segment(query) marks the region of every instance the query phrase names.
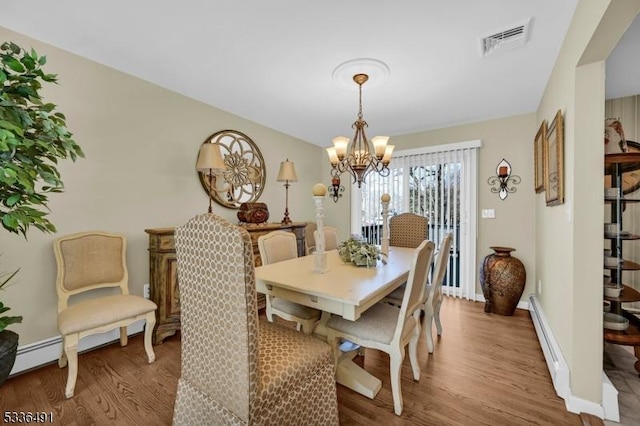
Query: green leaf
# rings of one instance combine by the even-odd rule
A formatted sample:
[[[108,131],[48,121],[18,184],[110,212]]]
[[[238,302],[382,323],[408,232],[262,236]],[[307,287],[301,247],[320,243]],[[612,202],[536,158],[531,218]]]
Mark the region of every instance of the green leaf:
[[[2,62],[13,71],[21,73],[25,72],[25,69],[21,63],[16,59],[10,56],[6,55],[2,57]]]
[[[21,195],[19,194],[14,194],[6,199],[6,201],[5,201],[7,206],[10,207],[14,206],[21,198]]]

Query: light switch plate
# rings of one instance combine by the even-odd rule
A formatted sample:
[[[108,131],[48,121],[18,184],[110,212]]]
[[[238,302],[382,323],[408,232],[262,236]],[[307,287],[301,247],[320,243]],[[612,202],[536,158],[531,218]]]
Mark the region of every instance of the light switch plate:
[[[495,210],[493,209],[482,209],[481,215],[482,213],[482,218],[491,218],[491,219],[495,218]]]

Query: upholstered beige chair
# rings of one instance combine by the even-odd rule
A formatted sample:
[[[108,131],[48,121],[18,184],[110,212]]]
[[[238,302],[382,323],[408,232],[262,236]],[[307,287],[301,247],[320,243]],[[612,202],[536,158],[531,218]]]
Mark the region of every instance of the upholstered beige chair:
[[[440,309],[443,301],[442,286],[450,257],[450,251],[452,243],[452,233],[447,233],[443,238],[439,246],[432,277],[431,284],[427,287],[426,298],[422,306],[424,312],[424,316],[422,326],[426,337],[428,352],[433,354],[434,346],[432,332],[432,326],[435,319],[435,322],[438,336],[442,335],[442,327],[440,319]]]
[[[302,329],[305,334],[310,334],[313,330],[314,326],[321,316],[321,311],[281,298],[277,298],[267,294],[266,297],[266,316],[271,323],[274,315],[289,321],[293,321],[297,323],[298,330]],[[263,265],[270,264],[298,257],[297,256],[297,246],[296,237],[294,233],[283,231],[273,231],[258,238],[258,246]]]
[[[331,227],[323,227],[325,242],[325,251],[334,250],[338,248],[339,239],[338,236],[338,229]]]
[[[400,376],[406,347],[409,344],[409,352],[414,380],[420,380],[420,368],[417,358],[417,347],[420,331],[419,314],[421,301],[424,296],[429,266],[432,260],[434,246],[433,242],[424,240],[415,251],[402,303],[400,308],[386,303],[378,303],[363,313],[357,321],[350,321],[333,315],[326,324],[329,342],[333,344],[335,357],[339,356],[338,346],[341,339],[345,339],[363,347],[381,350],[389,354],[391,383],[395,414],[401,415],[403,407]]]
[[[412,213],[403,213],[399,215],[391,217],[389,221],[389,242],[390,246],[413,248],[419,247],[423,240],[428,239],[428,218]]]
[[[307,255],[313,253],[315,250],[315,238],[314,234],[317,228],[317,223],[308,221],[305,230],[305,242],[306,248],[305,252]]]
[[[127,343],[127,326],[138,320],[145,320],[144,346],[150,363],[154,362],[155,356],[152,346],[152,334],[155,323],[156,304],[142,297],[128,294],[128,272],[126,264],[126,240],[124,236],[102,232],[84,232],[58,238],[54,242],[54,251],[57,264],[57,273],[56,286],[58,298],[58,328],[63,338],[63,348],[58,364],[62,368],[68,364],[68,375],[65,393],[65,398],[71,398],[74,394],[77,375],[77,347],[79,339],[92,334],[101,333],[120,327],[120,344],[124,347]],[[77,294],[108,287],[118,288],[120,293],[91,298],[85,298],[71,305],[68,300]]]
[[[181,297],[182,358],[173,418],[173,425],[338,425],[338,414],[333,360],[330,346],[321,340],[286,327],[258,319],[252,244],[248,232],[213,214],[204,214],[195,217],[176,229],[175,241]]]
[[[339,241],[338,235],[338,231],[336,228],[323,226],[324,235],[325,239],[325,251],[337,249]],[[306,253],[309,254],[313,253],[316,249],[317,231],[317,224],[309,222],[306,229],[306,237],[307,249]]]

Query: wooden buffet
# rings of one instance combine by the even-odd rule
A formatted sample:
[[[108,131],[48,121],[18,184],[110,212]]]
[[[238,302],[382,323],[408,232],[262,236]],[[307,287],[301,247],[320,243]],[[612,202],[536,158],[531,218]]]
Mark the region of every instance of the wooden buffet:
[[[177,261],[174,240],[174,228],[154,228],[144,230],[149,236],[149,273],[150,299],[156,303],[158,307],[156,311],[156,322],[153,335],[153,344],[160,344],[167,337],[174,335],[180,328],[180,305],[179,288],[177,276]],[[254,263],[257,267],[262,264],[258,248],[257,241],[260,236],[276,230],[282,230],[292,232],[297,236],[298,256],[305,256],[305,234],[306,222],[285,224],[276,223],[254,224],[241,224],[251,235],[254,257]],[[258,294],[258,308],[262,310],[265,306],[265,298],[263,294]]]

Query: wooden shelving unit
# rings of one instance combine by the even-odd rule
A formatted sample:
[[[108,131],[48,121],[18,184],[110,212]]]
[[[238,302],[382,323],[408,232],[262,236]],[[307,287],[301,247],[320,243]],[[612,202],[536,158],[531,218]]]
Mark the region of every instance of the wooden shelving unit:
[[[637,360],[634,367],[640,374],[640,319],[623,308],[623,303],[628,303],[640,301],[640,293],[631,286],[623,284],[623,271],[630,273],[640,270],[640,263],[623,258],[623,241],[640,240],[640,235],[623,232],[624,226],[622,219],[622,212],[627,204],[640,202],[639,198],[630,196],[622,193],[615,197],[605,197],[605,203],[611,207],[611,223],[616,223],[620,232],[613,234],[604,233],[604,238],[611,241],[611,256],[618,258],[620,264],[615,266],[604,266],[604,270],[610,270],[611,282],[620,284],[623,288],[619,297],[614,298],[605,296],[604,299],[610,303],[610,312],[623,316],[629,320],[629,328],[623,331],[604,328],[603,335],[606,342],[622,345],[633,346]],[[612,187],[623,188],[623,173],[640,169],[640,153],[633,153],[622,153],[605,155],[605,175],[611,175]]]

